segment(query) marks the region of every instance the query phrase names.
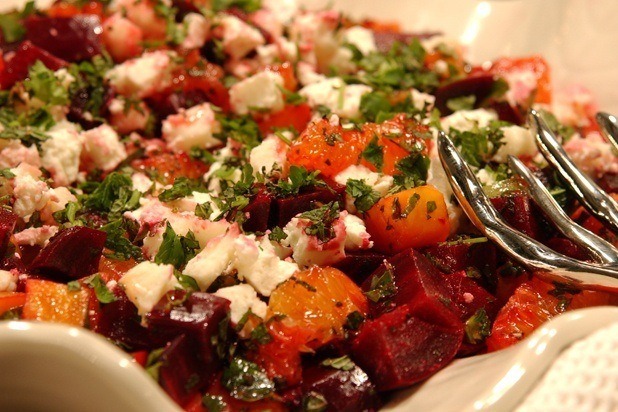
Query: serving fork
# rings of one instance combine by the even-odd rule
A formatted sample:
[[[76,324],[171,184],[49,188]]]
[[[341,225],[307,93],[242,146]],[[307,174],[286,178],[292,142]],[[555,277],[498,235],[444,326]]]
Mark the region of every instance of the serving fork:
[[[445,132],[441,131],[438,136],[438,150],[440,159],[456,198],[472,223],[489,239],[498,245],[512,258],[533,271],[538,276],[546,280],[563,283],[582,289],[618,291],[618,249],[608,242],[572,221],[557,203],[539,179],[516,157],[509,156],[508,162],[512,171],[523,179],[532,198],[561,233],[590,252],[592,262],[579,261],[561,254],[509,226],[494,207],[474,174]],[[572,162],[546,123],[535,110],[531,110],[528,119],[530,129],[535,137],[538,148],[547,161],[569,185],[584,207],[610,229],[618,234],[618,203],[600,188]],[[608,140],[618,149],[618,123],[615,117],[605,113],[598,113],[597,120]]]

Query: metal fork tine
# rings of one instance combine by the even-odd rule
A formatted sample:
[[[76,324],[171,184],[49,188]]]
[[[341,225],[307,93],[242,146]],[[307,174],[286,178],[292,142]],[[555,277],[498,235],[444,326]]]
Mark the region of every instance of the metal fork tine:
[[[618,150],[618,119],[614,116],[610,114],[602,112],[596,114],[596,119],[602,130],[604,135],[607,139],[614,147],[617,152]]]
[[[498,245],[511,257],[534,271],[534,273],[548,280],[571,284],[577,287],[600,290],[618,290],[618,270],[578,261],[559,254],[544,245],[509,227],[500,216],[484,193],[480,184],[453,144],[444,132],[440,131],[438,137],[438,150],[441,161],[454,192],[458,200],[468,217],[483,234]]]
[[[608,242],[586,229],[578,225],[570,219],[539,179],[516,157],[509,155],[508,161],[510,168],[526,182],[531,196],[537,204],[562,234],[589,251],[595,261],[600,263],[617,265],[618,261],[618,250]]]
[[[529,118],[530,126],[533,133],[536,137],[538,147],[546,159],[560,174],[568,183],[587,210],[598,218],[615,232],[618,233],[618,203],[597,186],[592,180],[578,169],[568,156],[545,122],[535,110],[531,110]]]

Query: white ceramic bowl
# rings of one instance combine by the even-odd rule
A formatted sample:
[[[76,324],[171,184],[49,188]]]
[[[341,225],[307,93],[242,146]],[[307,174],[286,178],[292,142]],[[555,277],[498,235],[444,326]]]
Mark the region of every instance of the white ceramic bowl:
[[[618,28],[614,20],[618,13],[618,3],[614,0],[506,0],[499,1],[423,0],[382,0],[379,4],[372,0],[305,0],[307,7],[320,7],[328,3],[357,17],[370,16],[375,19],[398,21],[409,31],[439,30],[467,46],[469,59],[477,63],[503,55],[523,55],[538,53],[546,57],[552,66],[554,82],[559,89],[573,83],[582,84],[598,96],[599,108],[618,113],[618,55],[615,51]],[[119,412],[148,411],[170,412],[179,410],[148,375],[131,361],[129,356],[90,331],[58,325],[20,322],[2,322],[0,326],[0,411],[115,411]],[[618,308],[605,307],[576,311],[557,317],[520,344],[500,352],[456,361],[423,384],[398,393],[384,410],[400,412],[414,410],[464,411],[483,410],[509,411],[517,405],[560,352],[573,342],[618,319]],[[25,0],[1,0],[0,11],[24,4]]]

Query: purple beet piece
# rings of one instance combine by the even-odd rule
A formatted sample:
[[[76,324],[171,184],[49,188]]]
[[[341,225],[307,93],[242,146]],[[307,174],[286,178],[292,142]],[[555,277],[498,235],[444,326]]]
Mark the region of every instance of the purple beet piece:
[[[180,335],[172,341],[166,346],[158,360],[162,364],[159,368],[159,382],[162,387],[173,400],[180,405],[185,405],[210,383],[213,377],[203,372],[207,370],[199,356],[198,346],[196,340],[186,335]]]
[[[356,251],[354,252],[346,252],[346,257],[334,265],[338,269],[342,271],[356,283],[360,285],[379,267],[388,256],[374,251]]]
[[[471,244],[462,242],[453,244],[443,243],[432,246],[423,250],[423,252],[431,261],[436,266],[444,273],[452,273],[464,270],[478,270],[482,273],[494,274],[498,264],[498,256],[496,248],[492,243]]]
[[[519,110],[506,101],[492,101],[486,106],[490,109],[494,110],[498,116],[498,120],[504,121],[518,125],[522,126],[525,122],[525,118]]]
[[[518,193],[491,199],[494,206],[507,223],[515,229],[537,240],[543,239],[543,232],[540,230],[542,213],[537,210],[530,197],[522,193]]]
[[[219,366],[219,361],[212,343],[213,336],[217,336],[221,322],[226,318],[230,304],[228,300],[208,293],[198,292],[187,294],[183,291],[171,291],[162,298],[146,316],[148,327],[152,333],[173,336],[184,334],[196,340],[201,358],[204,363],[204,373],[210,376],[214,375]]]
[[[268,228],[269,219],[272,200],[273,202],[274,197],[264,189],[258,190],[258,192],[248,205],[243,209],[243,213],[248,215],[247,219],[243,224],[244,231],[251,232],[265,232]]]
[[[77,279],[97,272],[100,258],[106,241],[106,233],[102,231],[85,227],[76,226],[61,231],[50,240],[49,244],[42,249],[30,266],[30,271],[60,280]]]
[[[94,15],[78,15],[71,17],[55,17],[33,16],[26,19],[24,23],[27,31],[27,39],[38,46],[52,54],[70,62],[74,62],[89,59],[101,53],[102,49],[100,37],[102,29],[99,17]]]
[[[484,309],[490,319],[494,319],[499,309],[496,298],[472,279],[466,276],[465,271],[461,271],[441,276],[448,291],[448,299],[447,306],[459,317],[462,322],[465,322],[479,310]]]
[[[441,34],[440,32],[405,33],[390,31],[374,31],[374,37],[377,49],[379,52],[384,53],[388,52],[392,47],[395,42],[407,44],[411,43],[415,39],[423,40]]]
[[[150,334],[149,330],[141,325],[141,319],[134,304],[128,299],[122,288],[117,287],[112,290],[117,300],[107,304],[99,304],[94,295],[92,304],[96,309],[90,312],[89,319],[90,328],[95,332],[104,336],[114,342],[134,350],[149,349],[163,346],[168,340],[164,337]]]
[[[284,198],[275,198],[271,205],[270,227],[278,226],[283,227],[295,216],[300,213],[313,209],[316,203],[327,203],[335,201],[342,203],[345,191],[345,187],[334,182],[327,182],[328,188],[320,187],[314,187],[303,190],[298,195]]]
[[[597,184],[604,190],[609,193],[614,193],[618,192],[618,173],[609,172],[602,175]]]
[[[408,386],[426,379],[447,365],[455,356],[462,343],[463,335],[463,325],[455,315],[438,302],[429,300],[423,303],[400,306],[393,311],[382,315],[376,319],[366,321],[353,341],[351,351],[354,361],[369,375],[379,391],[390,390]]]
[[[3,208],[0,208],[0,260],[3,259],[6,254],[10,238],[13,233],[16,224],[18,219],[17,215]]]
[[[356,366],[349,370],[343,370],[317,365],[303,369],[303,377],[302,390],[305,395],[312,393],[322,395],[328,403],[326,411],[350,412],[363,411],[377,411],[381,402],[375,387],[367,375],[360,367]]]
[[[370,299],[370,312],[372,316],[376,317],[399,306],[414,303],[422,303],[431,301],[448,302],[449,294],[447,287],[443,283],[442,273],[425,257],[419,252],[413,249],[409,249],[394,256],[380,265],[362,285],[362,289],[367,292],[371,289],[372,280],[382,278],[390,272],[395,290],[376,302]]]
[[[451,99],[465,96],[474,95],[476,99],[474,105],[478,105],[490,97],[493,90],[496,79],[492,74],[481,74],[472,76],[452,82],[438,88],[435,93],[435,107],[438,108],[443,116],[453,113],[453,111],[447,107],[447,102]]]
[[[4,68],[0,73],[0,89],[6,90],[12,87],[17,81],[21,81],[27,77],[29,67],[39,60],[48,68],[55,71],[63,67],[67,66],[67,62],[34,45],[29,41],[23,41],[15,51],[8,52],[4,54]]]
[[[576,243],[569,239],[558,237],[550,239],[546,242],[546,245],[555,251],[562,254],[577,260],[588,261],[592,260],[590,256],[586,250],[578,245]]]

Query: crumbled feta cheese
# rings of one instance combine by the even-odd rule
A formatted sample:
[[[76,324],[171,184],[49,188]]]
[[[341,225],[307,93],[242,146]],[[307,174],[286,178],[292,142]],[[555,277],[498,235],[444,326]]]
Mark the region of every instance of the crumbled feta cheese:
[[[188,262],[183,272],[184,275],[190,276],[195,279],[201,290],[206,290],[215,280],[219,276],[229,271],[234,259],[236,248],[235,240],[239,233],[237,226],[232,226],[228,232],[214,238],[207,243],[203,250]]]
[[[19,232],[14,234],[15,242],[19,245],[26,245],[33,246],[37,245],[43,247],[48,243],[50,238],[54,236],[58,231],[58,227],[56,226],[44,225],[40,227],[27,228]]]
[[[163,137],[167,142],[169,148],[175,151],[180,151],[189,152],[193,147],[206,148],[210,148],[221,145],[222,141],[212,136],[221,130],[220,124],[215,118],[215,114],[209,103],[204,103],[185,110],[181,109],[179,113],[168,116],[163,122],[162,127],[162,133]]]
[[[368,249],[373,247],[373,241],[370,240],[370,235],[367,231],[363,220],[356,216],[343,211],[341,214],[346,231],[345,248],[347,250],[355,250]]]
[[[358,84],[346,85],[341,78],[336,77],[329,78],[319,82],[310,84],[302,88],[298,93],[307,99],[308,103],[312,108],[322,105],[327,107],[334,113],[342,117],[350,119],[358,118],[361,115],[359,110],[361,99],[363,95],[372,91],[371,87]]]
[[[478,180],[482,185],[486,186],[490,186],[494,184],[496,182],[493,175],[486,169],[484,168],[485,169],[481,169],[476,172],[476,176]]]
[[[260,9],[253,13],[249,16],[249,20],[256,26],[260,29],[268,34],[273,37],[278,37],[282,35],[284,28],[274,12],[270,10],[264,9]]]
[[[343,38],[345,42],[353,45],[364,55],[366,55],[377,50],[374,35],[372,30],[365,28],[361,26],[353,26],[343,31]]]
[[[299,6],[297,0],[262,0],[262,7],[272,12],[276,17],[280,23],[286,25],[290,23],[295,15],[298,13]]]
[[[144,315],[152,310],[154,306],[167,292],[181,286],[174,275],[174,267],[171,265],[162,265],[146,261],[140,263],[125,273],[118,282],[123,287],[128,298],[138,309],[138,315]]]
[[[367,167],[360,165],[351,165],[335,176],[334,180],[338,183],[345,186],[349,179],[361,180],[382,196],[385,196],[390,189],[393,183],[393,176],[385,175],[379,173],[373,172]]]
[[[120,134],[128,134],[135,131],[141,130],[145,130],[148,126],[151,111],[145,103],[141,101],[136,104],[129,104],[129,108],[124,99],[115,98],[110,101],[108,108],[110,113],[109,122]]]
[[[71,84],[72,83],[76,80],[75,77],[70,74],[66,68],[62,68],[54,72],[54,76],[59,80],[60,80],[62,86],[66,89],[68,89]]]
[[[194,49],[201,48],[206,42],[209,33],[210,27],[209,21],[202,14],[196,13],[189,13],[183,18],[182,27],[185,31],[185,35],[180,45],[183,49]]]
[[[235,183],[239,181],[242,176],[242,171],[238,168],[234,168],[230,175],[224,179],[221,177],[216,176],[216,172],[221,169],[224,165],[222,161],[218,161],[213,163],[210,167],[209,171],[203,177],[206,182],[208,182],[208,190],[212,193],[216,195],[221,195],[221,184],[222,180],[226,180],[230,183]]]
[[[0,292],[12,292],[16,290],[18,277],[17,274],[11,271],[4,270],[0,270]]]
[[[504,136],[502,140],[503,144],[497,151],[491,160],[502,163],[506,163],[508,159],[508,155],[512,155],[517,157],[526,156],[533,157],[538,151],[535,139],[529,129],[514,125],[501,128]]]
[[[245,56],[257,47],[264,44],[265,40],[261,33],[256,29],[234,16],[227,14],[219,17],[218,24],[222,31],[222,43],[224,51],[233,59],[239,59]]]
[[[281,243],[285,246],[291,247],[293,251],[292,257],[297,264],[302,267],[308,267],[314,265],[324,266],[331,265],[345,258],[346,229],[342,219],[336,219],[332,224],[335,236],[331,239],[325,242],[320,241],[316,236],[308,235],[304,230],[312,223],[306,219],[295,217],[282,230],[288,235]]]
[[[230,318],[232,323],[238,324],[244,315],[250,310],[254,314],[264,319],[266,315],[267,307],[266,303],[259,298],[254,288],[246,283],[232,286],[219,289],[213,294],[231,301],[230,310]]]
[[[492,120],[497,120],[497,116],[495,112],[482,109],[478,109],[474,110],[462,110],[454,113],[441,119],[441,125],[444,130],[448,132],[451,128],[462,131],[468,131],[476,127],[485,127],[489,125]]]
[[[131,178],[134,189],[140,191],[138,192],[144,193],[148,192],[152,187],[154,183],[146,174],[139,172],[132,174]]]
[[[37,168],[41,166],[41,160],[36,145],[34,145],[27,147],[18,140],[9,140],[6,144],[0,151],[0,169],[11,168],[17,167],[20,163],[26,163]]]
[[[80,156],[82,149],[82,140],[74,125],[67,122],[59,123],[47,132],[49,139],[45,140],[41,145],[42,156],[41,159],[41,165],[51,173],[54,183],[54,187],[71,185],[78,178]]]
[[[255,174],[260,173],[267,175],[271,173],[274,168],[284,169],[287,161],[287,152],[289,148],[281,139],[274,135],[268,135],[259,145],[252,149],[249,156],[249,160]]]
[[[233,85],[230,89],[230,103],[235,113],[240,114],[246,114],[254,110],[275,112],[283,109],[285,103],[281,88],[284,86],[284,81],[281,75],[270,71],[263,71],[239,82]]]
[[[564,145],[564,149],[578,167],[583,171],[593,177],[599,177],[606,173],[618,173],[618,160],[611,144],[606,141],[598,132],[589,133],[584,139],[578,133],[571,137],[569,141]]]
[[[84,152],[94,164],[96,168],[106,171],[110,171],[116,168],[128,156],[124,146],[115,130],[105,124],[82,133],[81,136],[83,143]]]
[[[49,199],[49,188],[45,182],[38,180],[40,176],[40,171],[22,162],[17,168],[10,169],[15,176],[11,181],[13,193],[15,200],[13,204],[13,212],[28,222],[33,213],[44,208]]]
[[[54,223],[53,213],[64,209],[69,202],[77,202],[76,196],[71,193],[66,187],[60,187],[54,188],[48,190],[49,197],[48,201],[45,206],[41,211],[41,218],[43,222],[50,223]]]
[[[505,95],[505,97],[510,104],[514,106],[521,104],[525,104],[529,101],[531,94],[538,88],[538,78],[536,74],[533,70],[523,69],[525,70],[511,70],[501,74],[504,79],[505,79],[509,86],[509,88]]]
[[[129,60],[116,66],[107,73],[106,77],[109,81],[111,86],[119,93],[130,98],[136,96],[140,98],[149,97],[170,85],[171,81],[171,74],[175,66],[173,60],[176,56],[175,52],[159,50],[151,52],[144,53],[141,57]]]
[[[419,91],[413,88],[411,91],[411,95],[413,104],[416,109],[429,111],[433,109],[435,102],[435,96],[425,93]]]
[[[427,175],[427,184],[434,186],[437,189],[443,194],[449,216],[451,233],[455,233],[455,232],[459,226],[462,215],[462,210],[457,203],[452,201],[453,193],[452,189],[445,171],[440,161],[436,146],[435,145],[430,153],[430,164]]]
[[[321,74],[317,73],[313,65],[300,61],[297,66],[297,73],[298,79],[301,85],[306,86],[310,84],[317,83],[326,80],[326,76]]]

